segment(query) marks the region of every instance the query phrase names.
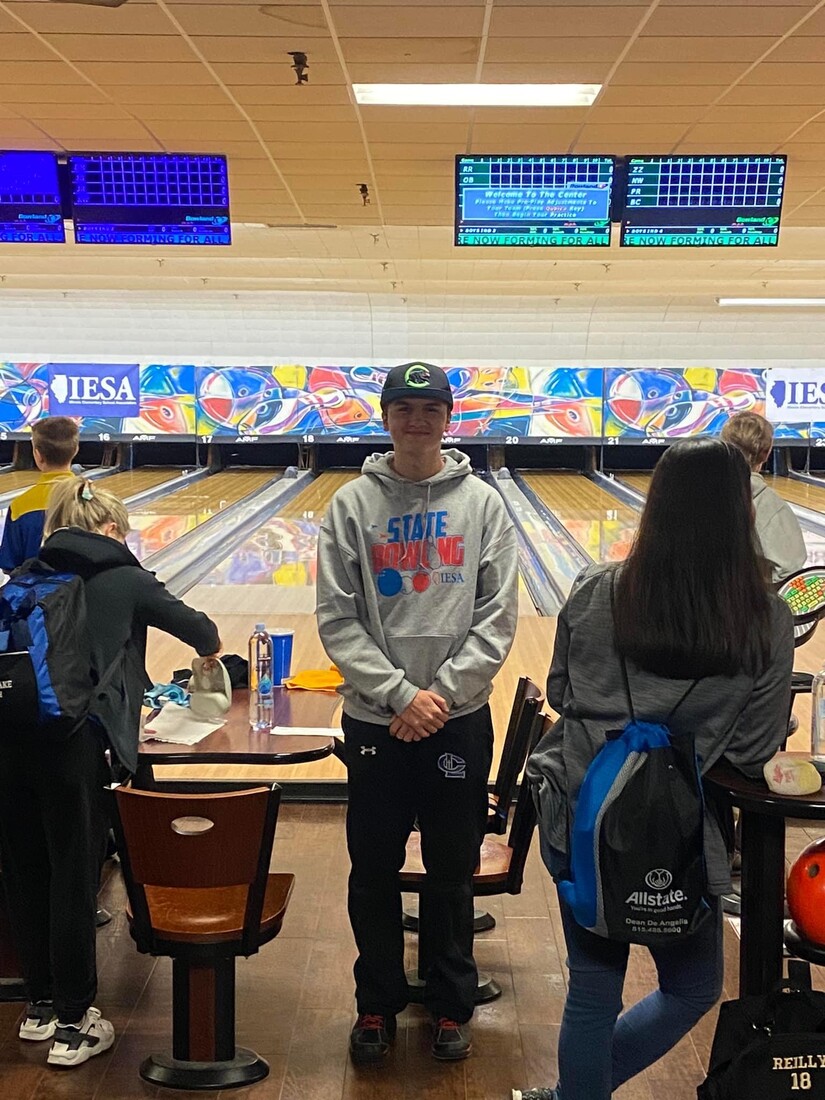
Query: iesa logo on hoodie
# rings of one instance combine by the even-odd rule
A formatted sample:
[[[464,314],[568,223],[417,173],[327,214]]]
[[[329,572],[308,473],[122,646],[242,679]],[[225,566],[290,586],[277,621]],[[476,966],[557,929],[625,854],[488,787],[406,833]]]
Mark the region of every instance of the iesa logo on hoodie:
[[[140,385],[138,364],[51,363],[49,367],[49,415],[135,417],[140,415]]]
[[[432,585],[464,583],[462,568],[465,558],[464,536],[449,533],[449,511],[444,510],[408,514],[390,517],[387,522],[387,530],[372,547],[372,567],[378,589],[382,596],[393,597],[404,594],[426,592]]]

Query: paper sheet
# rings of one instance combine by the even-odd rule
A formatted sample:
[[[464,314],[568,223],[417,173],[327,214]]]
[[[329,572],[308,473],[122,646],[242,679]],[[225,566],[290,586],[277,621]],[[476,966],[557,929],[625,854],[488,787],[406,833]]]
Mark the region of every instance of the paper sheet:
[[[318,727],[275,726],[271,729],[270,734],[291,736],[323,737],[328,738],[338,735],[340,736],[342,731],[338,728]]]
[[[140,735],[142,741],[153,740],[175,744],[194,745],[223,726],[225,722],[200,721],[193,717],[189,708],[173,703],[167,703],[155,716],[146,720]]]

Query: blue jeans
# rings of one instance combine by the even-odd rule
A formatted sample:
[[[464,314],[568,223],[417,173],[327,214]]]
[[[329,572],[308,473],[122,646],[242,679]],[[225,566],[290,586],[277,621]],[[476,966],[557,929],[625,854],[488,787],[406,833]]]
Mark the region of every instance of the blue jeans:
[[[622,995],[630,946],[594,935],[578,925],[566,903],[559,898],[568,956],[569,982],[559,1041],[559,1100],[608,1100],[617,1088],[665,1055],[720,998],[723,978],[722,911],[718,899],[713,899],[713,912],[695,934],[681,943],[649,949],[657,969],[660,987],[622,1014]]]

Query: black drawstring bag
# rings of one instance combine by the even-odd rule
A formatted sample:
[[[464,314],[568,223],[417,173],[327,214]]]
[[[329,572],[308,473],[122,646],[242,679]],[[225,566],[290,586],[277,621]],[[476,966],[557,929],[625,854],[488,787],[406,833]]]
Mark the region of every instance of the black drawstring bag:
[[[699,1100],[825,1100],[825,993],[812,991],[809,964],[793,959],[789,964],[789,978],[775,986],[772,992],[725,1002],[721,1006],[712,1048],[708,1076],[696,1092]]]

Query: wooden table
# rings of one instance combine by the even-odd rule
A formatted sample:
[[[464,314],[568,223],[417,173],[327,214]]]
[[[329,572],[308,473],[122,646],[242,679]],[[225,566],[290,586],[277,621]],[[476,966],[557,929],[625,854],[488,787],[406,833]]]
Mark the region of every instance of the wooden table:
[[[785,822],[787,818],[825,821],[825,789],[811,796],[785,796],[772,793],[763,779],[750,779],[723,760],[713,767],[704,777],[706,783],[725,795],[732,805],[740,809],[742,873],[741,886],[740,996],[766,993],[782,978],[785,876]],[[808,754],[794,753],[801,759],[809,759]]]
[[[158,782],[154,774],[154,766],[213,764],[240,765],[290,765],[316,761],[332,754],[334,746],[333,735],[316,737],[279,735],[251,730],[248,719],[248,690],[241,689],[234,692],[231,708],[223,727],[191,746],[154,741],[141,742],[138,757],[138,768],[133,781],[135,786],[145,789],[155,788]],[[274,726],[329,727],[340,700],[337,695],[330,693],[299,691],[276,687],[274,691]]]

